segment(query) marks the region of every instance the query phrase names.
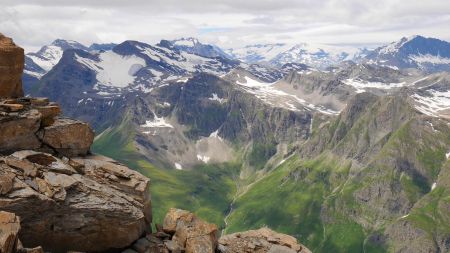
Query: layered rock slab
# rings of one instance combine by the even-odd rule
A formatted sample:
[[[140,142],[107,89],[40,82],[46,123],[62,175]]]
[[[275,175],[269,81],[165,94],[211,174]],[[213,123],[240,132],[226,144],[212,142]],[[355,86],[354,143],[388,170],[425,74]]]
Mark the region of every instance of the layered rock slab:
[[[89,156],[84,158],[60,159],[49,154],[31,151],[19,151],[9,156],[0,158],[0,187],[2,194],[0,198],[0,209],[14,213],[22,218],[22,229],[20,233],[20,239],[26,247],[42,246],[46,251],[56,252],[77,251],[102,251],[123,248],[129,245],[143,234],[150,228],[151,218],[151,204],[149,192],[149,179],[107,158],[99,156]]]
[[[304,246],[298,243],[294,237],[287,235],[278,233],[273,231],[268,228],[263,228],[256,230],[248,230],[250,231],[236,233],[223,236],[219,239],[219,252],[224,253],[239,253],[243,252],[266,253],[311,253],[311,251]]]
[[[22,83],[22,74],[24,67],[24,50],[14,44],[13,40],[5,36],[0,33],[0,97],[18,97],[23,96]]]

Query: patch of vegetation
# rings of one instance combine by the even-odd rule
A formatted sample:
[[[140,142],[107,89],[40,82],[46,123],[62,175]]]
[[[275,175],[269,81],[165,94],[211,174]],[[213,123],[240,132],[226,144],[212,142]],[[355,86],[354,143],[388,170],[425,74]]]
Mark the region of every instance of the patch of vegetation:
[[[126,120],[119,126],[106,132],[97,138],[92,148],[93,152],[111,157],[125,164],[131,168],[140,172],[151,179],[151,187],[153,214],[153,219],[154,223],[162,223],[165,214],[169,208],[174,207],[188,210],[194,212],[200,217],[210,222],[223,226],[223,219],[228,209],[236,190],[235,179],[239,172],[241,165],[238,163],[231,163],[215,165],[208,165],[200,166],[189,171],[182,171],[158,168],[152,165],[140,154],[135,149],[133,142],[134,134],[129,126],[129,122]]]
[[[276,147],[274,144],[270,143],[254,143],[250,152],[247,157],[250,166],[254,167],[258,170],[264,168],[264,167],[267,162],[276,152]]]

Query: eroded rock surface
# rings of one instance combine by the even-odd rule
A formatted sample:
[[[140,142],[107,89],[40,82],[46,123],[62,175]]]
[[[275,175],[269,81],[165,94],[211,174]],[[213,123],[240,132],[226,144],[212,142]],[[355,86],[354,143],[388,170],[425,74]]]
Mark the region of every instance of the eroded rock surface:
[[[84,122],[62,118],[58,118],[60,112],[60,108],[57,104],[49,102],[46,98],[30,98],[0,99],[0,154],[4,154],[8,155],[18,150],[37,150],[64,156],[70,157],[87,155],[94,138],[94,133],[90,126]]]
[[[224,253],[239,253],[244,252],[267,253],[310,253],[311,251],[304,246],[298,243],[294,237],[288,235],[277,233],[267,228],[262,228],[258,230],[252,230],[244,232],[241,232],[223,236],[219,240],[219,252]]]
[[[9,253],[16,252],[19,242],[18,238],[18,234],[20,229],[20,222],[19,217],[12,213],[0,211],[0,253]]]
[[[149,189],[149,179],[107,158],[99,156],[90,156],[83,158],[58,158],[50,154],[32,151],[18,151],[9,156],[0,158],[0,187],[2,194],[0,198],[0,209],[14,213],[22,218],[22,228],[20,239],[26,247],[42,246],[46,251],[63,252],[70,250],[81,251],[103,251],[116,248],[123,248],[129,245],[143,234],[150,228],[151,216]]]
[[[15,45],[12,39],[6,37],[0,33],[0,97],[18,97],[23,96],[22,83],[22,74],[24,67],[24,50],[21,48]]]

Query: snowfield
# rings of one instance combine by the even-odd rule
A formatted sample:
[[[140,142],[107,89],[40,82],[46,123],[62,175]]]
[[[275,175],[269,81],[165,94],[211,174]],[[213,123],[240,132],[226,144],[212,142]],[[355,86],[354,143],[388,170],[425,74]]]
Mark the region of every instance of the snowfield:
[[[76,60],[80,63],[96,71],[97,80],[101,85],[114,87],[123,88],[128,86],[134,82],[135,78],[132,74],[134,74],[141,68],[146,65],[145,60],[139,57],[135,56],[124,56],[117,54],[112,51],[107,51],[99,55],[99,61],[94,61],[90,59],[79,57],[81,56],[76,55]]]
[[[325,114],[338,114],[338,111],[331,110],[322,106],[312,104],[300,98],[295,95],[289,94],[281,90],[277,90],[273,85],[275,83],[265,83],[251,78],[247,76],[244,76],[245,82],[239,81],[235,82],[239,85],[247,92],[255,95],[255,96],[271,106],[283,108],[293,111],[300,111],[300,109],[312,110],[313,111],[318,111]]]
[[[369,88],[384,89],[386,90],[396,88],[400,88],[406,86],[406,82],[396,83],[389,83],[373,82],[369,82],[357,79],[347,79],[342,82],[345,84],[351,86],[355,88],[357,93],[361,93],[366,91],[365,89]]]

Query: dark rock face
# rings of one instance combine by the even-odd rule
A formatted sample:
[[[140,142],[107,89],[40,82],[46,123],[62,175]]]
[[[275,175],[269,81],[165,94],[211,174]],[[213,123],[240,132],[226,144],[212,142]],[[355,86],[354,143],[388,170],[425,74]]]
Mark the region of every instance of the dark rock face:
[[[11,98],[23,96],[22,83],[22,74],[24,67],[24,50],[21,48],[15,45],[12,39],[6,37],[0,34],[0,97],[9,97]]]

